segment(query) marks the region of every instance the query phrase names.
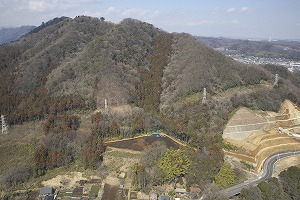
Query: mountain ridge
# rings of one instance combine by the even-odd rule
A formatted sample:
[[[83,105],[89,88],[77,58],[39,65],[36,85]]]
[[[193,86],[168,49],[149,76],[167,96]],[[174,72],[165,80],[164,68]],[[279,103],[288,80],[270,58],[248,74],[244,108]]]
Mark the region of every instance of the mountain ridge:
[[[16,40],[32,31],[32,30],[36,28],[35,26],[31,26],[27,25],[28,26],[24,26],[9,28],[0,28],[0,45],[6,44]]]
[[[7,54],[4,49],[10,49],[16,56],[3,61],[1,69],[10,71],[13,84],[9,85],[20,97],[24,98],[39,88],[45,88],[49,97],[55,97],[73,95],[79,96],[84,99],[92,99],[98,107],[103,105],[104,99],[108,99],[111,105],[120,105],[129,104],[145,108],[146,105],[139,105],[136,99],[153,99],[145,102],[152,105],[151,101],[155,101],[156,108],[150,108],[167,114],[169,109],[174,113],[174,107],[183,106],[178,100],[193,94],[201,94],[205,87],[209,95],[214,95],[235,87],[251,85],[259,87],[261,81],[273,82],[273,77],[278,69],[284,75],[281,80],[289,80],[281,85],[286,88],[274,100],[283,101],[283,97],[290,95],[294,98],[299,95],[299,91],[293,83],[298,84],[297,74],[292,74],[281,68],[275,67],[247,65],[235,61],[210,48],[203,43],[197,41],[189,34],[168,33],[150,24],[133,19],[125,19],[118,24],[103,21],[97,18],[85,16],[78,16],[73,19],[65,17],[53,19],[17,41],[2,47],[4,58]],[[154,46],[156,38],[166,35],[172,36],[169,45],[171,49],[158,55]],[[244,94],[240,95],[236,93],[228,97],[236,103],[256,107],[256,101],[251,94]],[[157,68],[151,67],[156,63],[151,61],[160,60],[166,52],[166,63]],[[268,88],[264,88],[255,91],[259,94],[259,99],[265,103],[269,108],[274,109],[270,104],[260,99]],[[235,102],[239,98],[246,98],[248,101]],[[266,93],[271,93],[276,89],[270,88]],[[152,91],[151,87],[156,87],[156,91]],[[163,44],[166,38],[159,41]],[[17,49],[24,49],[16,53]]]

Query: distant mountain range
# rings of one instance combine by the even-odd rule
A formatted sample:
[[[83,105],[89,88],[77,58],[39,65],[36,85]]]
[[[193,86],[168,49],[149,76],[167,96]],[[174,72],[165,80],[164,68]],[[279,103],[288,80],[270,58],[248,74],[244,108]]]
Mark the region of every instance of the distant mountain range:
[[[0,45],[4,44],[9,43],[18,39],[22,36],[28,33],[37,27],[35,26],[20,26],[22,27],[18,27],[10,28],[0,27]]]

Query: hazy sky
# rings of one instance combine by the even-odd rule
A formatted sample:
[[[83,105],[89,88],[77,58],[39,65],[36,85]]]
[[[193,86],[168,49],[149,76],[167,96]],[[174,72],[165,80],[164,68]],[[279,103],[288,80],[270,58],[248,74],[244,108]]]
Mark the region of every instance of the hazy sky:
[[[0,0],[0,26],[40,25],[40,24],[56,17],[66,16],[73,18],[78,15],[86,15],[95,17],[99,17],[103,16],[107,21],[118,23],[123,19],[128,17],[137,19],[148,22],[169,32],[186,32],[193,35],[204,36],[212,36],[216,37],[220,36],[229,37],[255,38],[294,39],[300,39],[300,0],[146,0],[43,0]]]

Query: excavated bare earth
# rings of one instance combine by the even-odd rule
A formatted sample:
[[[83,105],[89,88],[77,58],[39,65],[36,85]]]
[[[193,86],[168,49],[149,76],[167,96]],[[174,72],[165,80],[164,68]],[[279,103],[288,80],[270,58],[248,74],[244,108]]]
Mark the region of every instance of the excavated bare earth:
[[[263,163],[266,158],[276,153],[291,150],[300,150],[300,140],[298,136],[298,130],[300,130],[300,109],[289,100],[285,100],[282,105],[278,113],[271,112],[255,111],[245,108],[238,109],[231,119],[230,119],[223,132],[223,137],[224,141],[237,147],[238,151],[231,151],[225,150],[225,154],[233,156],[245,161],[252,162],[257,172],[260,172]]]

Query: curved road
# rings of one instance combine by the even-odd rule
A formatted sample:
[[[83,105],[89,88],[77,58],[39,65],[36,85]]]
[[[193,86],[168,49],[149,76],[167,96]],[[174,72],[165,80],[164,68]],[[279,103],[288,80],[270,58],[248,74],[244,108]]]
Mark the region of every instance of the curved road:
[[[274,166],[277,161],[283,158],[288,157],[294,155],[298,155],[300,154],[300,150],[296,150],[292,151],[289,151],[276,154],[273,155],[265,160],[263,167],[263,172],[261,176],[257,179],[245,182],[231,187],[224,190],[220,191],[224,196],[228,196],[229,197],[239,194],[243,188],[246,188],[253,187],[262,182],[272,177]]]

